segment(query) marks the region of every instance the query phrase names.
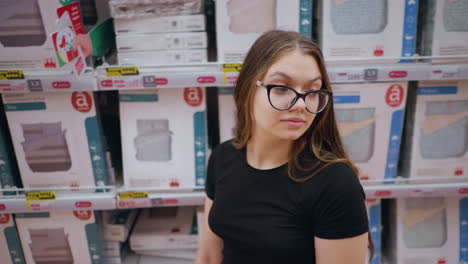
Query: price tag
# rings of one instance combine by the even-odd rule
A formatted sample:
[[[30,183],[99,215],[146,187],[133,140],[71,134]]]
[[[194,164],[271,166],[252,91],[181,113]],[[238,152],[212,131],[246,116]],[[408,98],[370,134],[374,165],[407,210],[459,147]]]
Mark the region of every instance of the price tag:
[[[430,79],[433,80],[451,80],[458,79],[459,77],[459,66],[451,65],[453,66],[448,66],[432,67],[432,69],[430,75]]]
[[[56,195],[55,191],[37,191],[33,192],[27,192],[26,195],[26,206],[28,211],[51,211],[55,209],[56,199]]]
[[[132,208],[147,207],[151,207],[151,202],[149,198],[148,192],[144,191],[142,192],[127,192],[119,193],[118,198],[119,198],[118,205],[119,208]]]
[[[24,72],[21,70],[0,70],[0,80],[24,80]]]
[[[238,76],[239,73],[242,67],[242,64],[224,64],[223,69],[223,84],[226,85],[233,85],[236,83]]]
[[[139,68],[135,66],[131,66],[133,67],[115,67],[107,68],[106,71],[106,76],[109,77],[115,77],[132,76],[139,75]]]
[[[343,69],[336,72],[332,75],[332,82],[343,82],[356,81],[360,81],[364,80],[364,71],[361,69],[356,69],[351,68],[347,69]]]

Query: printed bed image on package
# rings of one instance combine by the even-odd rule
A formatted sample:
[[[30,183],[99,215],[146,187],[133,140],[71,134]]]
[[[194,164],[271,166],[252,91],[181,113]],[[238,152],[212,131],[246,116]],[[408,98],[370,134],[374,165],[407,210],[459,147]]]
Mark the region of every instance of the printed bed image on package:
[[[0,44],[5,47],[14,47],[37,46],[43,45],[46,40],[46,36],[44,27],[38,4],[38,0],[2,0],[0,3]]]
[[[123,19],[136,18],[149,17],[172,16],[177,16],[195,14],[203,13],[204,1],[200,0],[176,0],[178,1],[170,0],[146,0],[144,1],[110,1],[109,4],[111,15],[114,19]]]
[[[464,156],[468,149],[468,100],[458,100],[456,101],[433,101],[426,104],[425,118],[421,123],[421,135],[419,141],[420,149],[420,153],[423,158],[431,159],[454,158]]]
[[[468,32],[468,0],[445,0],[443,14],[443,21],[445,29],[449,32]]]
[[[385,28],[387,24],[388,14],[388,5],[387,0],[330,0],[331,4],[330,16],[333,29],[336,34],[374,34],[382,32]]]
[[[24,142],[21,143],[24,151],[27,163],[30,168],[33,172],[45,172],[66,171],[70,169],[72,163],[68,147],[65,136],[66,131],[61,129],[61,122],[56,122],[52,123],[22,124]]]
[[[440,247],[444,245],[447,239],[447,220],[445,199],[442,197],[427,197],[419,198],[409,198],[405,199],[405,212],[403,218],[403,235],[405,243],[408,248],[431,248]]]
[[[29,229],[29,233],[31,238],[31,243],[29,244],[32,254],[32,256],[36,264],[74,264],[73,258],[68,239],[68,234],[65,235],[64,228],[49,229],[45,228],[43,229]]]
[[[172,141],[171,135],[173,134],[169,129],[169,119],[139,119],[137,122],[137,136],[134,140],[134,144],[136,149],[136,159],[140,161],[159,161],[166,162],[172,160],[172,153],[171,149]]]
[[[375,123],[376,119],[375,115],[375,108],[353,108],[351,109],[335,109],[335,113],[338,124],[338,128],[344,144],[346,152],[352,161],[360,163],[367,162],[372,156],[374,151],[375,129]]]
[[[266,31],[275,29],[277,25],[276,11],[277,7],[276,0],[252,0],[248,1],[242,0],[229,0],[226,5],[227,11],[229,18],[229,30],[233,33],[241,34],[252,33],[261,33]]]

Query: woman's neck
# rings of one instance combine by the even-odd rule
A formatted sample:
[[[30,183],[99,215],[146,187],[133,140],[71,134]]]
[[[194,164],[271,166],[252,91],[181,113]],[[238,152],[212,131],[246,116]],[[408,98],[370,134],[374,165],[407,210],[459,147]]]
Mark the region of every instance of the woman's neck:
[[[289,154],[292,147],[293,141],[289,140],[280,139],[264,136],[261,137],[253,135],[247,144],[246,153],[246,158],[249,165],[255,168],[265,170],[275,168],[280,166],[288,162],[289,158]]]

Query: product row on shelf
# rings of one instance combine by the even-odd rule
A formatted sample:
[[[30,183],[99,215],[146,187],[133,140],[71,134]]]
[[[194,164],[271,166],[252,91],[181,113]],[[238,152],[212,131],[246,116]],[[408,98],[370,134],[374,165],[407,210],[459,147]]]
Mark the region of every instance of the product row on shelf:
[[[0,182],[4,195],[0,202],[0,210],[7,212],[70,210],[84,208],[103,209],[143,207],[165,205],[171,201],[178,205],[188,204],[197,205],[203,202],[203,190],[205,180],[207,159],[213,147],[233,137],[236,109],[231,88],[211,88],[191,87],[189,88],[154,89],[98,92],[3,93],[0,115],[1,128],[0,147]],[[333,90],[333,109],[345,149],[359,169],[359,176],[369,197],[385,198],[411,196],[468,196],[468,81],[434,81],[430,82],[398,82],[335,84]],[[120,195],[128,192],[142,192],[134,199]],[[176,192],[174,199],[165,199],[170,192]],[[53,193],[37,194],[32,191],[56,191]]]
[[[107,264],[122,263],[178,263],[193,263],[203,229],[205,215],[203,207],[184,206],[180,207],[157,207],[138,210],[93,211],[53,212],[9,214],[0,214],[0,250],[5,264],[16,263],[77,263]],[[439,197],[435,196],[389,199],[367,199],[366,204],[369,221],[369,228],[375,247],[375,256],[369,264],[391,263],[468,263],[468,198],[450,197]]]
[[[112,187],[104,188],[110,191],[96,193],[84,192],[58,191],[51,187],[48,191],[30,190],[17,190],[10,195],[6,196],[0,196],[0,213],[52,212],[67,212],[77,210],[104,210],[127,209],[157,207],[186,206],[198,206],[204,204],[205,196],[205,191],[198,189],[193,190],[175,191],[163,190],[159,191],[149,190],[154,188],[142,188],[138,192],[134,189],[120,188]],[[368,199],[381,199],[409,197],[468,197],[468,182],[453,182],[417,184],[396,184],[374,185],[364,185],[364,191]]]
[[[389,58],[395,63],[401,61],[398,57],[411,57],[417,54],[424,56],[456,56],[468,54],[468,36],[467,5],[466,1],[420,0],[372,1],[368,0],[332,1],[314,0],[275,0],[246,2],[238,0],[151,1],[113,0],[92,0],[66,1],[35,0],[31,1],[10,1],[1,6],[1,21],[5,26],[0,33],[0,68],[53,68],[65,66],[78,71],[84,66],[93,66],[97,63],[102,63],[102,56],[115,57],[111,50],[117,50],[118,64],[146,66],[199,63],[218,61],[222,63],[238,63],[242,61],[251,45],[263,32],[276,29],[295,31],[315,40],[319,43],[327,60]],[[91,56],[93,60],[84,61],[87,56]],[[105,60],[113,63],[112,57]]]
[[[409,62],[416,56],[431,57],[428,61],[437,62],[455,62],[468,55],[468,34],[467,5],[464,0],[457,1],[433,0],[404,0],[388,1],[353,0],[345,1],[301,0],[257,1],[246,3],[240,0],[198,0],[190,2],[113,0],[81,0],[77,1],[43,0],[28,1],[7,1],[0,10],[0,20],[5,27],[0,32],[0,68],[12,70],[31,69],[61,69],[83,75],[86,68],[104,64],[151,67],[156,66],[203,64],[210,62],[227,63],[241,63],[252,44],[263,32],[274,29],[293,30],[317,41],[322,48],[325,59],[331,64],[358,64],[375,59],[385,59],[388,63]]]
[[[241,66],[240,64],[222,64],[212,63],[208,64],[185,66],[149,67],[141,67],[131,66],[127,67],[113,66],[99,67],[94,70],[89,68],[79,77],[65,70],[36,70],[32,69],[24,70],[0,70],[0,93],[82,91],[92,91],[127,90],[161,88],[206,87],[227,87],[235,85]],[[332,83],[383,82],[412,81],[444,81],[468,79],[468,56],[463,58],[461,62],[437,64],[419,62],[399,64],[390,64],[384,60],[378,60],[364,65],[336,66],[328,66],[328,76]]]

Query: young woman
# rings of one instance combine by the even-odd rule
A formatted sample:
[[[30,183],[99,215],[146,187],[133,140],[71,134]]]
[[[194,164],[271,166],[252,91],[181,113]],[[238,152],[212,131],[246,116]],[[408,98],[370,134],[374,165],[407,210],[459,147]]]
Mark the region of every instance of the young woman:
[[[210,157],[207,172],[204,231],[195,264],[208,264],[288,263],[296,264],[364,264],[368,247],[373,255],[373,247],[368,230],[368,222],[365,204],[365,196],[357,176],[357,170],[346,156],[339,135],[333,110],[332,92],[321,50],[314,42],[297,33],[277,30],[264,33],[252,46],[245,59],[234,92],[234,97],[238,111],[235,138],[216,146]]]

